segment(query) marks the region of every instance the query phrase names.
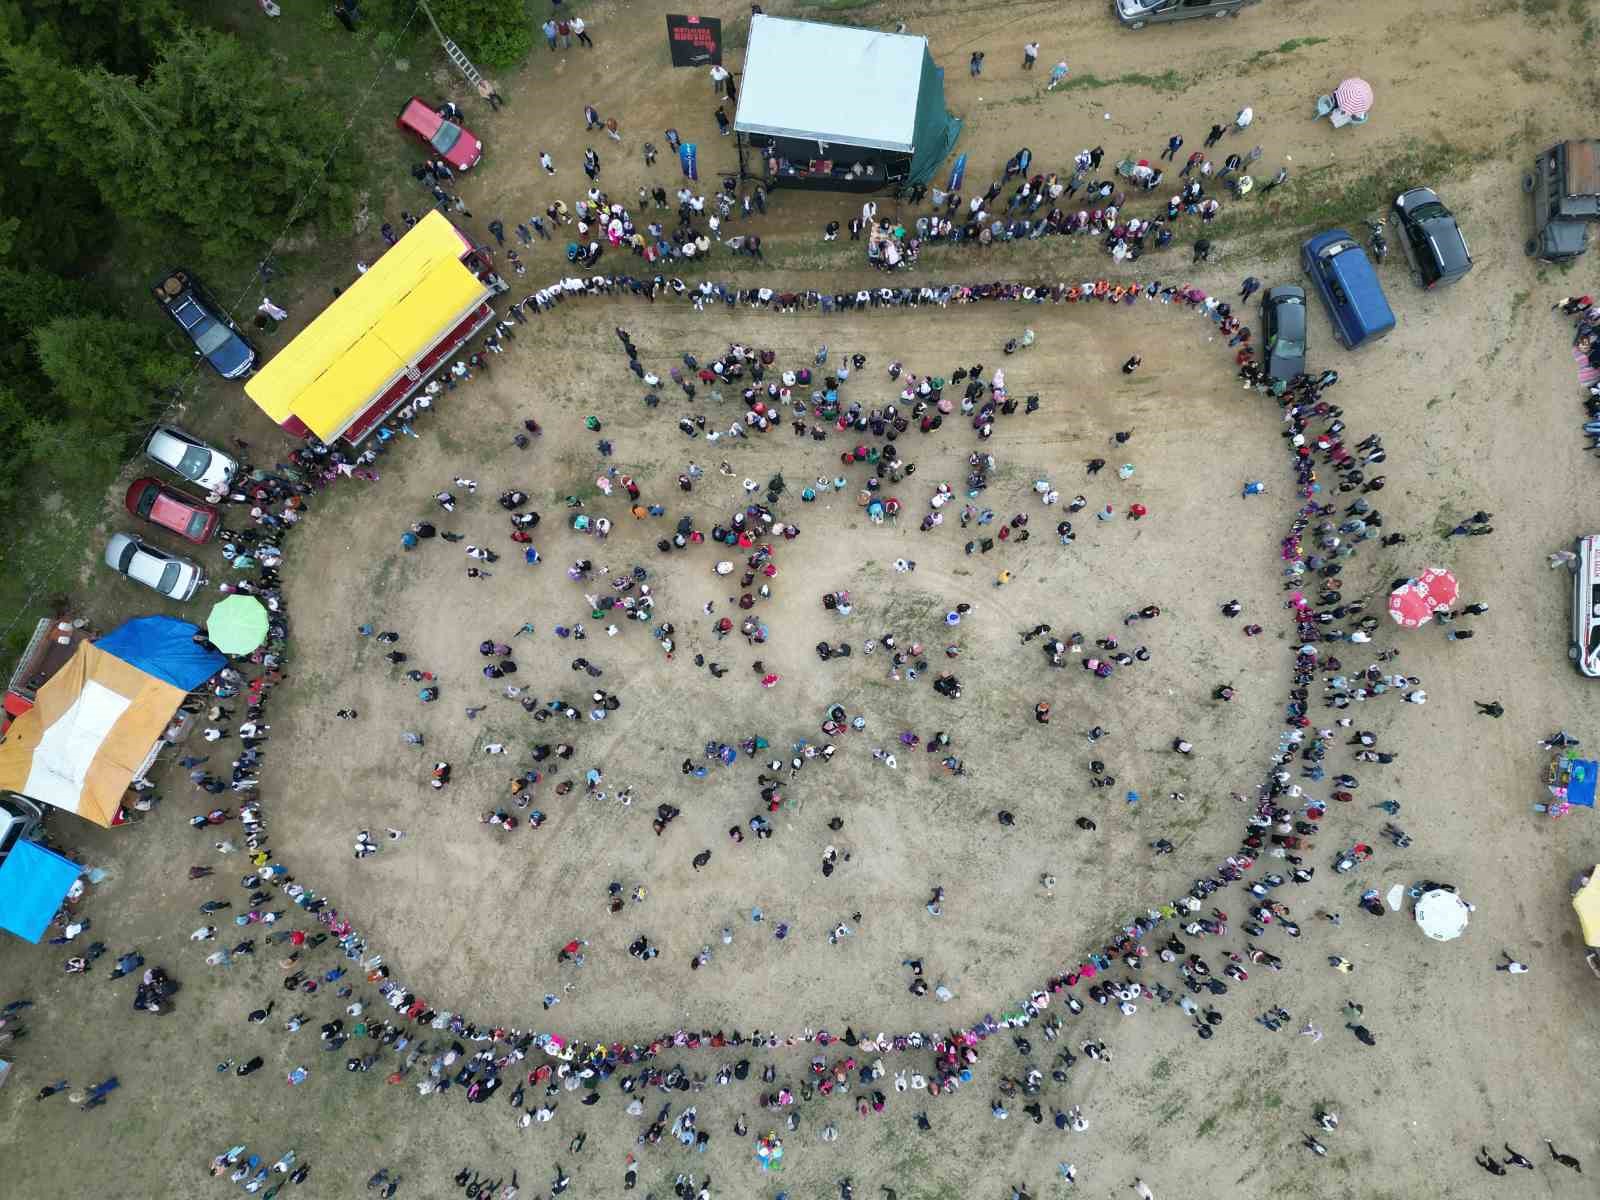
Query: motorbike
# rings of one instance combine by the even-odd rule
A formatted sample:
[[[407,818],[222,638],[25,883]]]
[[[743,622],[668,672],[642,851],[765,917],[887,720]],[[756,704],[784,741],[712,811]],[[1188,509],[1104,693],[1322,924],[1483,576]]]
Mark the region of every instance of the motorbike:
[[[1388,252],[1388,244],[1384,231],[1385,219],[1381,218],[1377,221],[1367,221],[1370,234],[1370,245],[1374,256],[1380,264],[1386,259]]]
[[[1333,863],[1334,870],[1339,873],[1346,873],[1359,863],[1365,862],[1371,857],[1372,847],[1360,842],[1354,844],[1352,848],[1337,855]]]

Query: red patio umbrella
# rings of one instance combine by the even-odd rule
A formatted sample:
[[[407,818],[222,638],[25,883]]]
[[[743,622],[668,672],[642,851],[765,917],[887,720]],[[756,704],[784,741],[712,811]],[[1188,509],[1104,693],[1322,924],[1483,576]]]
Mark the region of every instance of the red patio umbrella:
[[[1434,605],[1430,604],[1427,593],[1417,581],[1409,581],[1391,593],[1388,606],[1389,613],[1400,625],[1410,628],[1415,628],[1431,619]]]
[[[1447,608],[1454,604],[1458,596],[1458,583],[1452,572],[1445,568],[1430,567],[1416,580],[1417,586],[1423,590],[1431,608]]]

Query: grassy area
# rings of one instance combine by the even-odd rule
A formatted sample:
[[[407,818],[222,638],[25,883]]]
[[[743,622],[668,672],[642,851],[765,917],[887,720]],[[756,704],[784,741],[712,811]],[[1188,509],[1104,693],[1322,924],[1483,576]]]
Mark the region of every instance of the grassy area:
[[[1457,144],[1412,139],[1374,163],[1372,154],[1354,173],[1340,172],[1329,166],[1294,172],[1286,184],[1267,198],[1255,197],[1225,207],[1213,226],[1212,239],[1250,237],[1263,254],[1270,255],[1286,249],[1310,231],[1345,227],[1359,233],[1362,221],[1385,211],[1399,192],[1423,182],[1433,185],[1476,164],[1481,157]]]
[[[1243,66],[1250,67],[1261,65],[1273,65],[1275,56],[1282,56],[1290,54],[1300,49],[1326,43],[1329,39],[1321,37],[1308,36],[1289,39],[1272,48],[1255,51],[1245,61]]]
[[[1053,90],[1061,93],[1079,90],[1102,89],[1112,87],[1144,87],[1158,92],[1173,93],[1184,91],[1190,84],[1190,78],[1170,68],[1157,76],[1138,72],[1128,72],[1109,79],[1103,79],[1091,73],[1071,75]]]

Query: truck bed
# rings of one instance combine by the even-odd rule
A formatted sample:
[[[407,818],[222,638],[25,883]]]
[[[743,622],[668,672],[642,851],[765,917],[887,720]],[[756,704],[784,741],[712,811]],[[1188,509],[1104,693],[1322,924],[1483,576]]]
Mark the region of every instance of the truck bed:
[[[1562,147],[1566,165],[1565,195],[1570,196],[1600,196],[1600,141],[1590,140],[1575,140],[1564,143]]]

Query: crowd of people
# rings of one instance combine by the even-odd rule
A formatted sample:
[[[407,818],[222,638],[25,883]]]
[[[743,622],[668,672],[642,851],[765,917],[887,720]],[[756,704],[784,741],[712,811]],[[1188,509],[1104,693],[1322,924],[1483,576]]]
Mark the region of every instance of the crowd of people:
[[[1008,1119],[1015,1096],[1025,1100],[1019,1109],[1037,1124],[1045,1120],[1042,1098],[1054,1086],[1065,1085],[1079,1059],[1109,1065],[1113,1051],[1103,1033],[1085,1017],[1089,1001],[1132,1018],[1141,1008],[1178,1013],[1204,1041],[1226,1017],[1214,1000],[1245,984],[1253,968],[1270,975],[1283,967],[1287,945],[1263,946],[1274,927],[1292,942],[1306,932],[1278,889],[1309,885],[1317,872],[1308,855],[1331,807],[1352,801],[1358,764],[1392,762],[1394,753],[1380,749],[1376,733],[1356,727],[1355,715],[1319,716],[1316,703],[1341,711],[1391,694],[1415,705],[1426,701],[1420,680],[1393,667],[1398,650],[1370,650],[1371,664],[1342,660],[1373,637],[1381,623],[1367,607],[1372,597],[1345,594],[1345,568],[1361,546],[1377,539],[1385,520],[1372,506],[1384,476],[1372,472],[1386,457],[1377,435],[1352,442],[1340,409],[1325,397],[1337,378],[1297,379],[1276,394],[1301,504],[1282,542],[1285,611],[1294,624],[1293,683],[1285,704],[1285,726],[1257,796],[1249,801],[1240,848],[1176,895],[1154,895],[1096,946],[1055,965],[1036,988],[969,1024],[863,1035],[850,1026],[837,1034],[817,1029],[750,1032],[679,1028],[644,1039],[626,1036],[579,1040],[439,1008],[396,974],[394,964],[323,894],[296,880],[270,847],[257,773],[268,737],[266,702],[283,675],[288,653],[288,624],[279,575],[285,533],[309,513],[316,492],[346,475],[377,482],[376,460],[406,436],[419,436],[413,426],[445,396],[439,389],[424,393],[394,416],[360,454],[312,441],[272,468],[246,471],[243,484],[219,499],[250,519],[250,525],[226,535],[237,577],[223,587],[259,596],[273,614],[270,640],[248,660],[232,664],[194,704],[204,707],[217,741],[237,736],[240,749],[229,774],[202,771],[205,759],[193,756],[183,760],[198,791],[240,793],[240,809],[213,808],[192,824],[207,831],[239,822],[238,833],[212,843],[218,856],[241,853],[250,860],[239,877],[244,899],[232,922],[251,937],[209,953],[206,961],[220,970],[254,958],[259,941],[263,959],[277,954],[282,986],[296,1005],[334,1002],[320,1026],[320,1048],[352,1074],[376,1070],[392,1083],[412,1082],[423,1097],[452,1092],[480,1104],[506,1086],[521,1127],[552,1120],[563,1092],[583,1106],[612,1103],[640,1118],[647,1089],[668,1097],[667,1106],[639,1137],[640,1145],[655,1145],[671,1130],[682,1145],[702,1148],[710,1136],[695,1126],[692,1097],[679,1095],[744,1080],[754,1068],[762,1073],[761,1107],[792,1131],[801,1125],[802,1104],[834,1095],[850,1096],[862,1116],[885,1110],[890,1090],[945,1095],[971,1082],[981,1054],[999,1059],[992,1110],[996,1119]],[[808,364],[780,365],[772,351],[734,344],[703,367],[690,356],[666,376],[692,401],[697,387],[738,389],[748,408],[726,437],[759,436],[789,422],[796,436],[882,437],[882,445],[857,444],[840,456],[846,469],[863,468],[862,506],[888,514],[889,486],[904,482],[916,469],[889,431],[933,433],[957,408],[980,443],[997,418],[1036,411],[1033,396],[1023,405],[1007,391],[1003,371],[964,366],[952,372],[948,384],[940,377],[907,373],[900,363],[889,364],[890,376],[905,380],[902,398],[908,407],[865,408],[840,394],[847,380],[867,365],[858,355],[829,365],[826,347]],[[710,282],[691,288],[677,281],[594,277],[564,281],[513,304],[506,325],[581,295],[634,294],[651,302],[663,298],[774,309],[848,310],[857,307],[985,302],[1028,304],[1079,302],[1177,304],[1199,320],[1220,324],[1229,318],[1228,303],[1197,288],[1133,282],[949,284],[834,295],[773,293],[763,288],[732,288]],[[704,531],[690,521],[658,544],[662,553],[689,551],[712,538],[712,553],[738,552],[745,564],[720,559],[711,569],[741,572],[738,631],[755,647],[772,634],[758,613],[777,572],[775,539],[800,533],[779,511],[791,496],[801,504],[823,486],[848,486],[844,472],[835,480],[820,479],[795,496],[780,475],[762,485],[747,480],[748,503]],[[762,807],[772,813],[802,768],[814,760],[830,761],[860,719],[835,706],[821,716],[822,742],[795,741],[792,757],[770,752],[776,733],[708,743],[698,762],[692,753],[682,764],[686,774],[704,774],[710,765],[732,765],[740,755],[765,767],[755,779]],[[588,557],[578,557],[567,571],[593,622],[604,622],[607,635],[618,633],[629,617],[651,627],[651,636],[665,654],[674,654],[676,629],[653,612],[647,567],[639,566],[603,578]],[[898,678],[924,679],[952,701],[961,697],[961,682],[950,672],[931,672],[926,649],[897,630],[886,630],[861,646],[864,655],[883,650],[885,667]],[[1147,656],[1145,646],[1127,655],[1112,632],[1098,639],[1090,653],[1082,635],[1046,640],[1042,672],[1079,656],[1084,669],[1102,678]],[[572,756],[573,747],[567,742],[534,745],[535,766],[513,779],[508,806],[485,816],[484,822],[513,830],[516,810],[531,808],[532,788]],[[602,720],[622,704],[618,697],[596,690],[589,701],[559,697],[541,703],[509,683],[500,685],[537,719]],[[505,536],[523,547],[528,566],[541,561],[530,540],[542,522],[515,486],[499,495],[509,526]],[[529,624],[507,636],[488,630],[480,648],[486,677],[499,681],[517,674],[510,643],[535,631]],[[635,518],[659,517],[661,505],[646,504],[637,485],[606,461],[611,456],[603,438],[597,445],[605,496],[620,488]],[[955,775],[962,769],[947,731],[936,731],[925,739],[910,729],[899,736],[901,752],[923,743]],[[617,330],[630,370],[647,388],[646,403],[658,402],[667,382],[644,365],[627,331]],[[755,1068],[757,1054],[795,1046],[811,1047],[812,1056],[799,1078],[785,1081],[776,1055]],[[585,503],[571,498],[569,528],[579,534],[603,539],[606,529]],[[1346,1027],[1358,1045],[1374,1046],[1380,1036],[1367,1025],[1362,1005],[1353,1000],[1345,1005]],[[420,518],[403,532],[401,554],[437,535],[447,542],[462,540]],[[966,491],[978,500],[994,462],[980,449],[972,453]],[[1274,1001],[1253,1019],[1270,1033],[1294,1022],[1290,1014]],[[1057,1129],[1079,1130],[1087,1126],[1080,1107],[1050,1107]],[[1236,919],[1217,907],[1218,893],[1237,884],[1244,913]],[[961,525],[981,528],[994,519],[993,511],[970,502],[961,513]],[[440,692],[428,671],[412,668],[422,702],[438,701]],[[1267,394],[1250,357],[1241,352],[1238,371],[1244,385]],[[282,1022],[282,1032],[292,1039],[317,1018],[297,1010]],[[239,1147],[219,1155],[213,1167],[233,1171],[252,1160]],[[928,515],[941,517],[956,488],[937,484]],[[1026,514],[1018,513],[1002,527],[1002,538],[1026,539]],[[581,965],[585,946],[576,938],[557,953],[560,962]],[[736,620],[707,611],[713,637],[731,635]],[[468,574],[493,575],[476,564],[496,558],[493,549],[473,547]],[[258,1160],[238,1179],[259,1187],[271,1181]],[[1329,761],[1342,753],[1353,760],[1321,790]],[[679,421],[683,434],[710,438],[703,421],[691,416]],[[556,638],[584,638],[582,619],[551,629]],[[849,613],[849,594],[832,591],[822,603],[835,612]],[[913,1056],[913,1065],[890,1076],[885,1059],[897,1052]],[[600,795],[604,772],[599,763],[585,772],[586,790]],[[1058,503],[1057,488],[1041,479],[1034,489],[1042,505]],[[1150,604],[1131,614],[1127,624],[1159,619],[1159,607]],[[402,635],[365,628],[360,632],[395,647]],[[713,1062],[699,1071],[686,1064],[696,1049],[708,1052]],[[286,1075],[290,1085],[307,1082],[312,1068],[300,1064]],[[449,783],[450,764],[440,761],[431,776],[435,787]],[[437,497],[440,510],[450,513],[460,498],[447,488]],[[683,491],[692,491],[698,469],[692,464],[676,481]],[[572,669],[597,677],[603,669],[580,655]],[[233,730],[231,701],[243,696],[245,719]],[[200,905],[207,915],[230,907],[234,901],[214,898]],[[1219,620],[1240,617],[1241,606],[1231,601],[1220,606]],[[873,757],[893,768],[895,747],[878,747]],[[1344,938],[1338,913],[1327,913],[1332,939]],[[764,837],[765,817],[759,812],[747,825],[757,838]],[[927,911],[938,916],[944,889],[935,887]],[[1322,1030],[1308,1019],[1299,1031],[1315,1043]],[[952,602],[947,620],[959,624],[966,605]],[[677,813],[656,811],[658,836]],[[477,482],[458,477],[452,486],[475,495]],[[357,858],[370,853],[371,837],[357,836]],[[260,1065],[259,1055],[248,1058],[237,1072],[248,1075]],[[196,866],[189,873],[197,881],[211,877],[212,866]],[[215,940],[215,926],[202,926],[195,941]],[[1007,1034],[1018,1059],[1005,1059],[1001,1034]],[[1363,899],[1362,908],[1373,917],[1382,916],[1382,906]],[[1065,520],[1056,529],[1065,545],[1074,532]],[[537,421],[528,421],[519,437],[539,436]],[[1102,786],[1115,783],[1098,763],[1095,778]],[[841,918],[831,936],[849,936],[850,924]],[[824,874],[841,860],[836,852],[824,855]],[[1023,642],[1051,631],[1043,625],[1022,634]],[[1234,927],[1251,939],[1241,945],[1228,939]],[[711,958],[709,945],[690,967],[697,969]],[[633,798],[630,786],[614,793],[624,805]],[[396,666],[405,661],[404,649],[387,652]],[[1042,703],[1034,717],[1047,723],[1050,707]],[[695,856],[696,869],[710,862],[710,850]],[[976,537],[967,552],[992,549]],[[941,1001],[952,997],[942,983],[934,990]],[[591,416],[591,431],[603,433],[603,421]],[[734,825],[729,840],[743,841],[743,829]],[[926,1111],[918,1114],[919,1128],[931,1128]],[[561,1000],[553,993],[545,997],[547,1011]],[[284,1174],[304,1178],[305,1163]],[[1065,1177],[1077,1174],[1071,1164],[1063,1164]],[[1082,510],[1081,496],[1065,507]],[[919,960],[912,988],[923,977]],[[960,386],[960,399],[944,392]],[[925,532],[942,522],[925,521]],[[1033,1035],[1046,1044],[1035,1050]],[[266,1022],[271,1006],[259,1010]]]

